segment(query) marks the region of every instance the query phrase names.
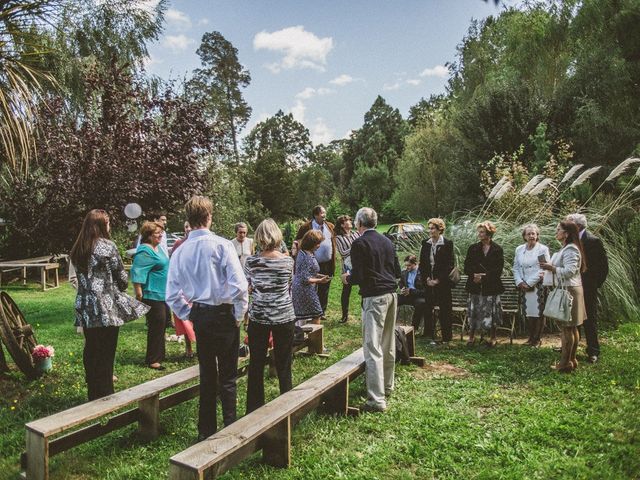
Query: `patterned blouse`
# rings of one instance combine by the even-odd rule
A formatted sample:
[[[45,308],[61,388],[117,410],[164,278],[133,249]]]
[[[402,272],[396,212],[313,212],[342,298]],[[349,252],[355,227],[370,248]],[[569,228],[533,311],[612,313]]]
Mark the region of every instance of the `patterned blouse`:
[[[75,325],[86,328],[120,326],[127,322],[141,317],[149,310],[147,306],[125,293],[128,285],[128,277],[115,244],[109,240],[101,238],[96,241],[92,255],[89,259],[87,273],[77,270],[78,290],[75,305],[76,316]]]
[[[291,257],[267,258],[257,255],[248,258],[245,264],[244,271],[252,290],[252,299],[249,310],[249,316],[251,321],[262,324],[282,324],[294,321],[295,317],[290,290],[293,273],[294,262]]]
[[[343,260],[343,272],[350,271],[352,267],[350,254],[351,246],[354,240],[360,237],[360,234],[356,231],[352,230],[348,235],[339,235],[335,237],[336,242],[336,246]]]

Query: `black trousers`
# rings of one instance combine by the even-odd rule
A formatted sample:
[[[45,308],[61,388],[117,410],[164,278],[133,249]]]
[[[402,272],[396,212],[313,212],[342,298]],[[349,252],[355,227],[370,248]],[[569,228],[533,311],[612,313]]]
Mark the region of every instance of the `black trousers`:
[[[219,387],[224,426],[228,426],[236,420],[236,402],[237,394],[236,390],[239,344],[239,328],[232,313],[232,305],[224,305],[216,307],[194,304],[189,318],[193,323],[194,329],[197,339],[197,353],[200,370],[200,397],[198,427],[199,434],[207,437],[214,434],[217,430],[216,405],[216,395]]]
[[[584,320],[583,326],[587,345],[586,352],[588,356],[600,356],[600,348],[598,336],[597,309],[597,301],[598,289],[584,289],[584,298],[587,318]]]
[[[146,316],[147,326],[147,342],[145,362],[148,366],[154,363],[161,363],[165,358],[165,333],[167,318],[167,310],[165,302],[156,300],[143,299],[144,303],[151,307]]]
[[[434,287],[426,287],[425,298],[426,302],[425,311],[425,333],[433,339],[435,338],[435,334],[436,326],[434,318],[433,311],[435,305],[439,306],[439,311],[438,315],[441,329],[442,341],[451,341],[452,337],[452,325],[451,321],[452,309],[452,295],[450,285],[437,285]]]
[[[412,319],[412,324],[414,328],[414,333],[418,329],[424,317],[425,313],[425,301],[424,297],[417,295],[407,295],[407,296],[398,294],[398,308],[403,305],[409,305],[414,307],[414,311]]]
[[[83,328],[85,340],[83,355],[83,361],[88,392],[88,400],[91,401],[114,393],[113,378],[113,369],[119,331],[119,327],[111,327]]]
[[[345,285],[343,284],[341,296],[341,300],[342,318],[347,317],[349,310],[349,306],[350,296],[352,289],[352,285]]]
[[[330,286],[330,282],[322,284],[323,283],[317,284],[317,290],[321,307],[324,315],[326,312],[328,301]],[[333,276],[335,272],[332,269],[332,262],[327,262],[319,263],[320,270],[319,273],[325,275]]]
[[[279,382],[280,395],[292,389],[292,353],[295,325],[295,321],[277,325],[268,325],[249,321],[248,332],[250,358],[248,370],[247,391],[247,414],[264,405],[264,369],[267,357],[269,334],[273,333],[274,360]]]

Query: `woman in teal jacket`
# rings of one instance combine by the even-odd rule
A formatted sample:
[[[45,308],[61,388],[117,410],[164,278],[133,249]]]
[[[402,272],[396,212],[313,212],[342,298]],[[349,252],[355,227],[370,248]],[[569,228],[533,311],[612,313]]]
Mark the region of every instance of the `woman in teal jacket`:
[[[140,230],[141,242],[136,252],[131,271],[131,277],[137,299],[142,301],[150,307],[146,317],[147,321],[147,345],[145,363],[152,369],[161,370],[165,368],[161,363],[165,358],[165,330],[167,318],[167,310],[165,302],[165,293],[168,275],[169,259],[159,246],[164,228],[157,222],[145,222]]]

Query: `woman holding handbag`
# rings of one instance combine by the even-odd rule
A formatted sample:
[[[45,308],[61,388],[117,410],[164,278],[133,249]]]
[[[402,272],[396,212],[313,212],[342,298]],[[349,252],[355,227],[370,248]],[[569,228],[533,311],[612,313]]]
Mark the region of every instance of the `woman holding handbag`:
[[[556,229],[556,238],[564,247],[552,256],[551,262],[541,262],[540,266],[543,270],[552,272],[557,287],[549,296],[545,310],[545,315],[559,317],[557,313],[564,306],[570,307],[570,314],[563,318],[554,318],[562,330],[561,334],[562,350],[560,362],[551,367],[559,372],[569,373],[576,369],[578,365],[576,354],[579,341],[578,327],[582,324],[586,316],[586,312],[581,277],[581,272],[586,271],[586,263],[577,225],[570,221],[564,221],[559,223]]]

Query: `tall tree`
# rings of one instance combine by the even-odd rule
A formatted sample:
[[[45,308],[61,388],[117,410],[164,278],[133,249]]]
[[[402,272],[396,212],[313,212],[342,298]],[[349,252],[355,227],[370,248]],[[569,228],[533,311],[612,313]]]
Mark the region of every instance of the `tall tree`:
[[[196,53],[200,57],[202,68],[196,69],[192,78],[187,85],[188,92],[197,98],[203,99],[207,108],[207,113],[210,117],[215,118],[226,127],[228,138],[231,145],[236,163],[239,163],[238,134],[246,125],[251,115],[251,108],[244,99],[241,90],[249,85],[251,79],[249,71],[241,65],[238,59],[238,50],[220,33],[216,31],[205,33],[202,38],[202,42]]]
[[[292,115],[278,111],[275,115],[260,123],[253,129],[245,139],[245,149],[247,174],[246,187],[251,193],[251,198],[261,202],[271,213],[276,220],[285,220],[296,215],[295,200],[297,177],[302,167],[308,165],[308,158],[312,149],[308,129],[294,119]]]

